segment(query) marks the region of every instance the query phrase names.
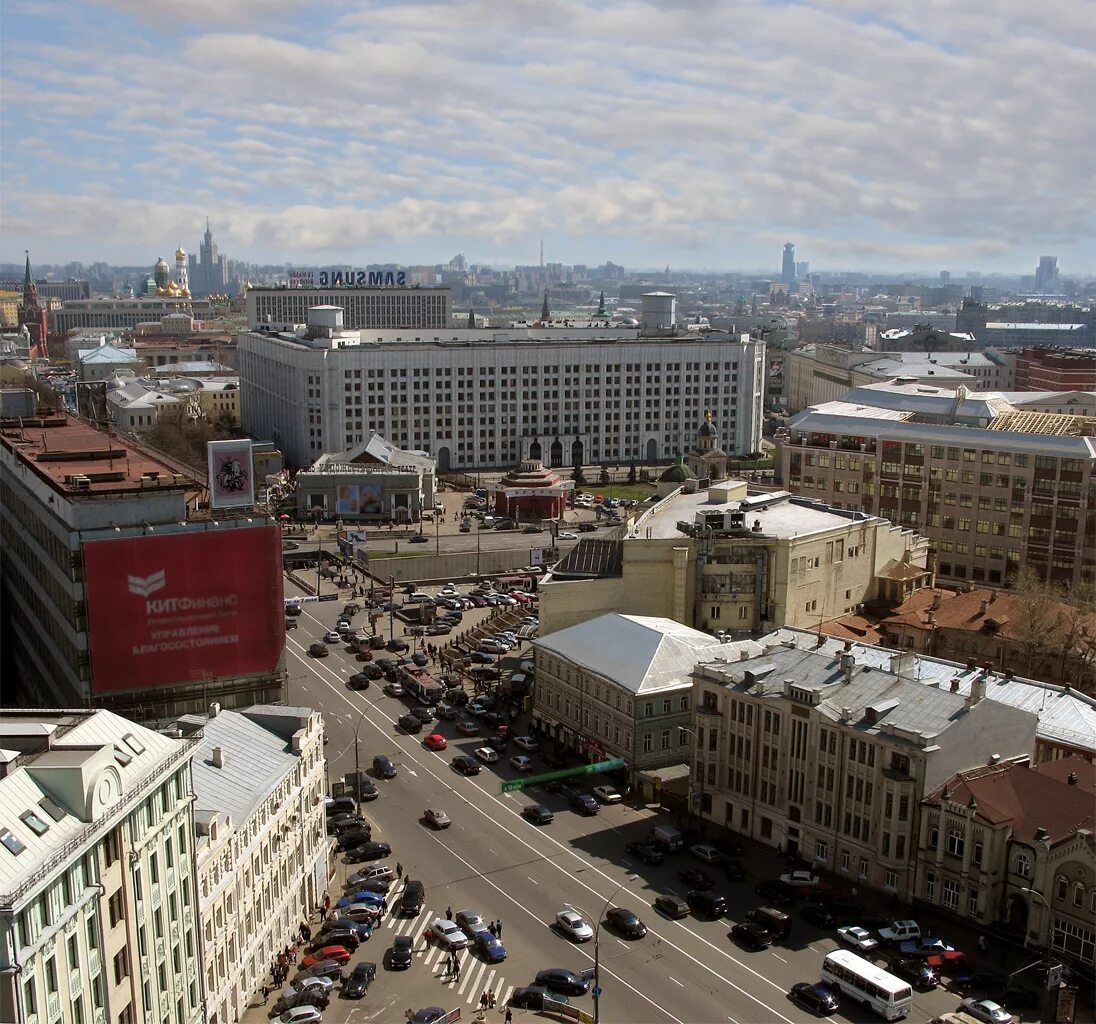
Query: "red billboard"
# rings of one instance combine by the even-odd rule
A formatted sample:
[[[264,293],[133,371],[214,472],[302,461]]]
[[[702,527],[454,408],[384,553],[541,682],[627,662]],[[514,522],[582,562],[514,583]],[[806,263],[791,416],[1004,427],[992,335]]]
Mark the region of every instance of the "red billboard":
[[[126,691],[269,672],[276,668],[285,643],[280,529],[275,525],[217,530],[190,530],[185,533],[88,542],[83,545],[93,688],[94,693]]]

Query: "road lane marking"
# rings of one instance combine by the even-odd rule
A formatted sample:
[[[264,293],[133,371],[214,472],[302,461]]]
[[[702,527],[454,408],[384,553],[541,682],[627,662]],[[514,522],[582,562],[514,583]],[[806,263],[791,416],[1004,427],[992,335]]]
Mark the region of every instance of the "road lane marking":
[[[787,964],[788,962],[786,959],[773,952],[772,956],[773,955],[778,959]],[[770,952],[772,952],[771,949]]]
[[[387,739],[406,740],[403,736],[388,734],[370,715],[374,712],[391,726],[395,721],[383,712],[376,703],[368,704],[364,710],[345,693],[340,678],[333,670],[300,653],[306,649],[294,639],[286,638],[297,649],[291,652],[322,683],[351,708],[360,714]],[[791,1020],[753,994],[664,936],[652,930],[651,934],[698,966],[765,1009],[768,1014],[788,1024],[795,1024]],[[782,987],[697,933],[675,922],[684,931],[749,974],[783,993]],[[602,900],[606,896],[550,858],[514,831],[510,831],[510,835],[548,864],[556,868],[581,887]],[[579,861],[583,868],[593,871],[613,887],[618,881],[545,832],[537,831],[537,835],[544,841]],[[679,1019],[622,979],[613,974],[623,985],[635,992],[673,1020],[683,1024]],[[476,788],[483,798],[501,808],[507,805],[475,781],[469,780],[469,784]],[[401,748],[406,755],[443,785],[453,788],[434,771],[420,762],[408,751]],[[489,820],[502,824],[484,808],[468,800],[468,806]],[[446,846],[450,852],[475,873],[481,873],[469,862]],[[340,682],[339,686],[334,685],[321,674],[321,669]],[[489,884],[517,904],[515,899],[488,879]],[[521,817],[517,811],[506,807],[516,817]],[[437,836],[431,836],[442,845]]]
[[[669,979],[680,987],[684,988],[684,985],[674,977],[670,977]]]
[[[534,884],[539,886],[540,883],[535,879],[530,876],[527,876],[527,879],[531,881]]]
[[[628,944],[625,942],[619,939],[615,940],[626,949],[628,948]]]

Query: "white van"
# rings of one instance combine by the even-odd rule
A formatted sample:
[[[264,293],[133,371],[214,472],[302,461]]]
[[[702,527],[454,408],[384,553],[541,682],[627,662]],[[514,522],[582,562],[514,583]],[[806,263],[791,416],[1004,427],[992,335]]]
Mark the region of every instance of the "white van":
[[[668,826],[657,826],[651,830],[651,839],[671,852],[675,852],[682,849],[684,845],[684,836],[678,829]]]

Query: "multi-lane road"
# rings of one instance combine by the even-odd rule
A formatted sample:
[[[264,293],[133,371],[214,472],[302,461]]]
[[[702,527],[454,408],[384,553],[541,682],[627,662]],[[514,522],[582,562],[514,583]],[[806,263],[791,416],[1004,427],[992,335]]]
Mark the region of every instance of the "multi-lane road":
[[[573,944],[550,927],[557,912],[571,905],[596,923],[607,900],[637,912],[650,929],[644,940],[626,941],[604,926],[600,931],[601,1017],[605,1024],[803,1022],[812,1015],[786,998],[792,982],[817,979],[822,956],[837,945],[833,938],[796,917],[792,937],[764,952],[745,952],[728,939],[729,926],[759,902],[752,889],[758,877],[775,877],[782,867],[769,850],[746,853],[747,881],[720,883],[730,905],[729,917],[717,921],[664,919],[650,906],[657,895],[685,889],[677,876],[682,867],[697,866],[686,852],[653,867],[631,862],[624,852],[627,841],[643,838],[660,818],[651,811],[622,805],[603,807],[597,817],[579,817],[556,795],[537,791],[500,794],[500,779],[515,776],[505,759],[474,777],[459,776],[450,766],[453,755],[473,751],[483,740],[461,736],[450,722],[435,723],[418,736],[402,734],[395,725],[404,703],[383,695],[377,684],[357,693],[346,688],[346,679],[358,666],[339,644],[326,659],[309,658],[307,645],[334,624],[343,602],[306,604],[297,629],[287,635],[292,702],[314,707],[324,714],[330,777],[336,780],[355,765],[355,735],[363,768],[375,754],[388,754],[399,767],[396,779],[378,782],[382,796],[362,808],[374,826],[374,838],[389,842],[405,876],[420,879],[426,887],[425,910],[414,918],[387,918],[354,958],[376,961],[379,975],[366,999],[356,1003],[333,999],[323,1021],[402,1022],[405,1010],[431,1005],[463,1009],[463,1019],[473,1019],[483,990],[495,991],[499,1016],[511,988],[531,983],[537,970],[553,966],[581,971],[593,967],[594,943]],[[489,921],[500,920],[508,959],[496,966],[484,965],[466,950],[459,982],[444,976],[443,954],[423,937],[431,921],[449,911],[473,910]],[[910,1021],[924,1021],[956,1006],[956,995],[939,990],[915,996]],[[415,938],[415,959],[409,972],[387,971],[384,952],[398,933]],[[553,823],[537,828],[520,815],[523,805],[543,801],[557,813]],[[452,828],[436,832],[421,820],[426,807],[439,807],[453,818]],[[434,753],[423,746],[422,737],[435,728],[449,739],[449,749]],[[835,1020],[873,1020],[867,1011],[843,1004]],[[589,1012],[593,1000],[588,994],[571,1000]],[[353,869],[339,863],[338,881]],[[517,1020],[537,1015],[515,1010]],[[251,1011],[247,1019],[261,1019],[261,1011]]]

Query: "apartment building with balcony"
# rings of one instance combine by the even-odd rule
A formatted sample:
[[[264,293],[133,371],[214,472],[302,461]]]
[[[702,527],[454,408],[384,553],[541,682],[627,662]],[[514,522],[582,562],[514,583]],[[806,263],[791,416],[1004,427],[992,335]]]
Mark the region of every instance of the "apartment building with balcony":
[[[693,796],[705,818],[811,862],[818,868],[907,900],[915,893],[914,869],[922,800],[958,770],[1034,753],[1037,715],[985,698],[986,678],[977,679],[969,695],[924,685],[910,675],[911,661],[897,654],[884,666],[860,665],[851,650],[804,649],[794,641],[765,646],[763,654],[733,663],[699,663],[694,672],[694,715]]]
[[[0,1020],[20,1024],[198,1024],[205,1021],[194,872],[189,767],[196,744],[153,732],[108,711],[8,710],[0,716]]]
[[[776,436],[775,478],[781,486],[840,507],[863,510],[919,532],[931,540],[940,579],[1003,586],[1022,568],[1030,568],[1041,577],[1071,586],[1096,581],[1096,417],[1035,411],[1016,406],[1013,396],[892,383],[852,389],[843,400],[811,407],[791,418]],[[1045,405],[1048,396],[1039,394],[1037,404]]]
[[[200,921],[201,965],[206,989],[206,1024],[231,1024],[241,1018],[254,994],[263,986],[271,960],[294,940],[301,921],[307,921],[328,888],[330,843],[326,836],[324,731],[320,714],[309,709],[276,705],[257,705],[232,712],[212,703],[207,715],[187,715],[177,720],[171,732],[199,738],[193,762],[195,853]]]

